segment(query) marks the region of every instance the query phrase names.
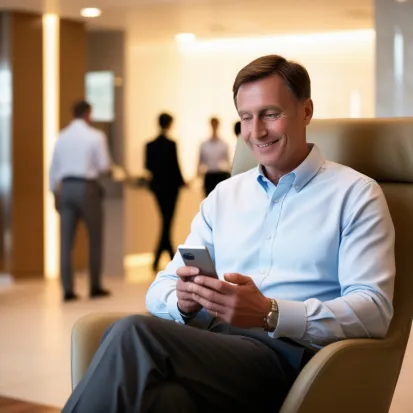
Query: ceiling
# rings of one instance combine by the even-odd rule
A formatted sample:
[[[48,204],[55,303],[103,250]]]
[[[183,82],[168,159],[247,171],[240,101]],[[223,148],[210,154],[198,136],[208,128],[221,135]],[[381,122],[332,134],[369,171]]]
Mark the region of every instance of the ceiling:
[[[57,12],[63,17],[81,19],[79,12],[82,7],[99,7],[103,13],[98,19],[86,19],[88,28],[93,29],[126,29],[132,26],[136,29],[137,24],[141,28],[142,39],[149,41],[171,38],[178,32],[194,32],[198,37],[207,38],[277,34],[284,33],[297,33],[374,28],[374,0],[208,0],[11,0],[0,0],[0,9],[23,10],[38,12]]]

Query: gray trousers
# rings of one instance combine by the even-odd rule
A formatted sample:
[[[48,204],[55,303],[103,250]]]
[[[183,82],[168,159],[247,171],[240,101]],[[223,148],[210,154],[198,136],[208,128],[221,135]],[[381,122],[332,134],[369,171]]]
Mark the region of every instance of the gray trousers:
[[[83,180],[69,179],[63,181],[61,191],[59,206],[60,221],[61,225],[60,238],[60,272],[63,289],[65,293],[73,291],[73,278],[72,253],[77,226],[80,220],[84,221],[87,229],[89,242],[90,289],[95,289],[100,287],[102,259],[103,228],[103,216],[102,193],[101,189],[97,182]]]
[[[215,320],[204,330],[149,316],[136,315],[127,317],[114,324],[107,332],[84,378],[74,390],[62,413],[188,413],[203,412],[226,413],[235,412],[274,413],[279,410],[291,386],[302,367],[304,349],[276,339],[270,339],[264,331],[239,329]]]

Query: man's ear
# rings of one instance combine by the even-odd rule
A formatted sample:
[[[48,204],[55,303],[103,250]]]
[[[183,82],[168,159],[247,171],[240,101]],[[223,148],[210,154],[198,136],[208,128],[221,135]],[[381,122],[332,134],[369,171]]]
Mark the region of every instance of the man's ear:
[[[310,98],[309,98],[304,101],[304,120],[307,127],[311,121],[313,114],[314,109],[313,102]]]

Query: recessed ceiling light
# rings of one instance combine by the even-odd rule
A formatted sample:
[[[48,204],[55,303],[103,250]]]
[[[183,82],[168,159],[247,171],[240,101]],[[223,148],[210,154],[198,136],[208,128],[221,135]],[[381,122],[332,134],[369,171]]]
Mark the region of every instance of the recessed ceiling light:
[[[187,43],[192,42],[196,40],[196,35],[193,33],[179,33],[175,35],[175,40],[180,43]]]
[[[102,13],[102,11],[100,9],[96,8],[82,8],[80,12],[81,16],[88,18],[92,18],[99,17]]]

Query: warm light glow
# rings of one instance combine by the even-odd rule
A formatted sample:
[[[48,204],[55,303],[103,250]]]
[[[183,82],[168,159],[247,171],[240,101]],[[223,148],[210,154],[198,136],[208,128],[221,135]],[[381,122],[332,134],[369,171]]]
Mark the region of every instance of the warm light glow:
[[[192,33],[177,33],[179,34],[175,35],[175,40],[179,43],[190,43],[195,41],[196,39],[196,35]]]
[[[57,214],[54,208],[54,203],[53,196],[49,190],[49,184],[48,173],[56,138],[57,138],[59,129],[59,20],[58,16],[54,14],[47,14],[43,16],[43,91],[44,95],[43,106],[43,119],[44,127],[43,137],[44,159],[43,164],[44,182],[44,258],[45,274],[46,278],[56,278],[58,274],[59,250],[59,231]]]
[[[129,283],[133,283],[152,282],[154,274],[149,270],[152,264],[155,256],[151,253],[142,253],[140,254],[136,254],[126,255],[124,258],[125,281]],[[166,264],[163,260],[159,268],[164,268],[162,265]]]
[[[349,117],[352,118],[360,118],[361,116],[361,95],[359,91],[357,90],[352,90],[350,94]]]
[[[96,8],[82,8],[80,12],[81,16],[88,18],[94,18],[99,17],[102,13],[102,11],[100,9]]]
[[[358,30],[300,34],[285,35],[235,38],[223,38],[211,40],[200,40],[188,42],[179,42],[179,48],[181,52],[204,52],[208,51],[219,52],[232,52],[239,51],[254,50],[258,47],[262,48],[266,46],[272,47],[276,47],[283,44],[291,44],[291,46],[307,44],[312,47],[320,42],[325,46],[336,43],[337,41],[356,42],[368,38],[374,38],[376,32],[371,29],[365,29],[363,30]]]

